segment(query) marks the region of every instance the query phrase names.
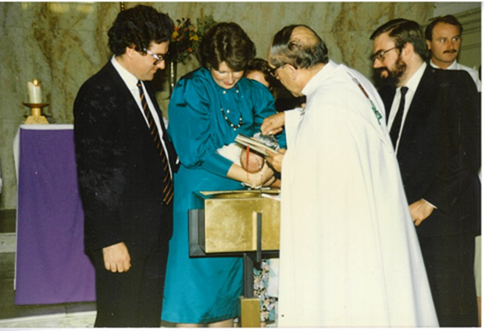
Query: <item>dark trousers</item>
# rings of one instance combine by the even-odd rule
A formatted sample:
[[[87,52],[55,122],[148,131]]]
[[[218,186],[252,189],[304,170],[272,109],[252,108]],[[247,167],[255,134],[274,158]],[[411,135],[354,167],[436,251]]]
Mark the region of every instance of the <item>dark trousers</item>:
[[[440,325],[442,327],[475,327],[478,325],[477,312],[477,305],[474,272],[475,236],[468,234],[463,235],[434,237],[427,237],[419,236],[419,240],[435,307]]]
[[[146,256],[140,256],[136,253],[131,254],[131,267],[128,272],[120,273],[113,273],[105,269],[103,260],[102,251],[98,251],[93,254],[96,272],[96,290],[97,316],[94,327],[160,327],[161,321],[161,314],[166,267],[168,252],[168,239],[163,239],[155,242],[152,248]]]

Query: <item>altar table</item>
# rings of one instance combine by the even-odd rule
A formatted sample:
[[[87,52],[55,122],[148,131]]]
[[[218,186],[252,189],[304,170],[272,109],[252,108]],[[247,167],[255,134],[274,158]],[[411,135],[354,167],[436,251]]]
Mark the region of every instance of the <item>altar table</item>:
[[[51,304],[73,302],[95,301],[95,280],[94,267],[84,251],[83,232],[84,227],[82,206],[78,191],[75,156],[73,129],[72,125],[21,125],[14,142],[18,175],[17,243],[16,266],[16,282],[15,305],[34,304]]]

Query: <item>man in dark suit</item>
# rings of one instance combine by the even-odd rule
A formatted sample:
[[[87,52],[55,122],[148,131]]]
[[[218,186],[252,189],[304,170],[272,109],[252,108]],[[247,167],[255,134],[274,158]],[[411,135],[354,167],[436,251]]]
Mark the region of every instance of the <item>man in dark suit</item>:
[[[94,261],[96,273],[97,317],[95,327],[159,327],[169,240],[172,234],[172,200],[173,192],[172,177],[175,170],[176,155],[167,135],[162,116],[150,83],[156,71],[165,67],[164,61],[174,27],[173,21],[166,15],[146,6],[137,6],[131,9],[120,12],[109,32],[109,46],[114,55],[102,69],[83,84],[74,103],[74,126],[79,188],[85,215],[85,248]]]
[[[373,46],[373,65],[377,74],[388,84],[379,91],[386,106],[388,127],[395,149],[411,214],[415,224],[438,317],[440,326],[477,326],[476,296],[473,269],[475,248],[474,239],[480,232],[480,223],[476,214],[480,212],[480,184],[477,174],[480,167],[480,123],[477,90],[471,78],[466,72],[441,70],[430,67],[425,63],[427,48],[420,26],[415,22],[403,19],[396,19],[381,26],[372,34]]]

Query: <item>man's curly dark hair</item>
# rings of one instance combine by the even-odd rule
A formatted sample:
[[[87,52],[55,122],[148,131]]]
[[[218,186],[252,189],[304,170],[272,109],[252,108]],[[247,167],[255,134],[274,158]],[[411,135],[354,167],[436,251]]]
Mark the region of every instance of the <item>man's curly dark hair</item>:
[[[149,49],[151,42],[159,44],[165,42],[170,41],[174,30],[174,23],[170,17],[166,14],[160,13],[152,7],[141,5],[131,8],[120,12],[108,32],[109,40],[108,44],[110,49],[116,57],[125,53],[127,47],[133,48],[144,55],[144,49]]]

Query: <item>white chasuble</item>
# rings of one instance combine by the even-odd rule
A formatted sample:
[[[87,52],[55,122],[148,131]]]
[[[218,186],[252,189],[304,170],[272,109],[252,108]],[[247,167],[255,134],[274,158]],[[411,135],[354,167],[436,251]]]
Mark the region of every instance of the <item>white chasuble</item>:
[[[385,126],[384,107],[374,87],[358,72],[330,61],[308,84],[302,92],[308,97],[305,110],[286,112],[286,125],[288,149],[283,162],[281,204],[281,232],[278,327],[437,327],[438,323],[416,234],[405,196],[395,155]],[[357,79],[369,96],[365,95],[353,78]],[[382,119],[376,118],[380,112]]]

